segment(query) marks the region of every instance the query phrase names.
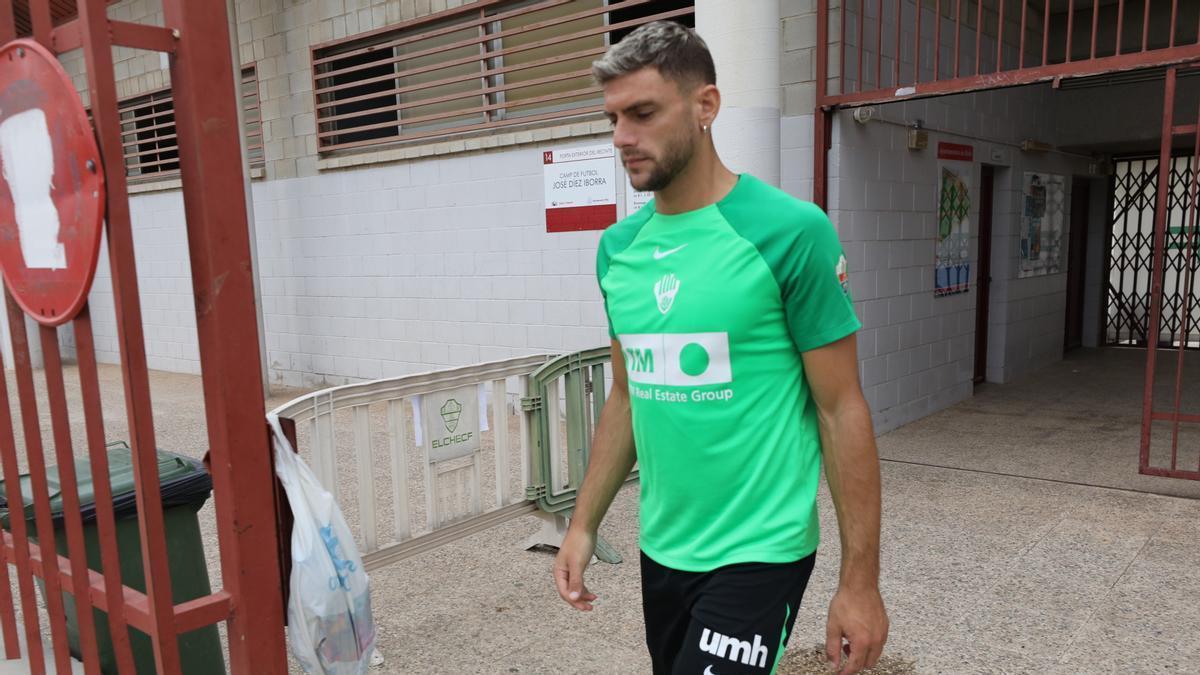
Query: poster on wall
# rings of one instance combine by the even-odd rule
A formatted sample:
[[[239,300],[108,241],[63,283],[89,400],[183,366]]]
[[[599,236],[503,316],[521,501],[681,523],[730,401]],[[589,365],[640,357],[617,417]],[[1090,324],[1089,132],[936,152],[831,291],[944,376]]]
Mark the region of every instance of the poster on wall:
[[[1024,175],[1018,278],[1059,273],[1061,269],[1062,238],[1065,216],[1064,176],[1026,171]]]
[[[566,232],[604,229],[617,220],[615,154],[612,144],[599,145],[543,151],[545,212],[547,232]]]
[[[942,297],[967,292],[969,288],[970,270],[970,218],[971,204],[970,175],[973,164],[961,161],[943,161],[939,167],[939,174],[936,246],[935,251],[935,276],[934,297]]]

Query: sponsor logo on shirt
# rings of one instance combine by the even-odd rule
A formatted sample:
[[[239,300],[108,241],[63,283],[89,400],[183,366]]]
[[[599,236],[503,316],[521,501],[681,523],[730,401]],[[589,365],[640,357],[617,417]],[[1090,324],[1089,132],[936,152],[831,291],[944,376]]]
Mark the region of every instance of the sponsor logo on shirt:
[[[728,333],[708,333],[646,334],[633,334],[617,336],[622,348],[627,374],[631,384],[630,393],[637,398],[677,403],[689,402],[727,401],[733,398],[733,388],[713,389],[712,386],[733,383]],[[651,385],[686,388],[691,387],[692,391],[683,391],[641,387],[635,385]]]
[[[849,295],[849,285],[848,262],[844,254],[839,257],[836,267],[836,273],[840,284],[844,293]]]
[[[700,650],[709,654],[745,665],[760,668],[765,668],[769,651],[768,647],[763,644],[761,635],[755,635],[753,642],[740,640],[705,628],[700,638],[699,644]]]
[[[728,333],[722,332],[705,333],[653,334],[636,334],[619,336],[626,362],[626,367],[630,380],[638,383],[674,386],[699,386],[729,383],[733,381],[730,362]]]

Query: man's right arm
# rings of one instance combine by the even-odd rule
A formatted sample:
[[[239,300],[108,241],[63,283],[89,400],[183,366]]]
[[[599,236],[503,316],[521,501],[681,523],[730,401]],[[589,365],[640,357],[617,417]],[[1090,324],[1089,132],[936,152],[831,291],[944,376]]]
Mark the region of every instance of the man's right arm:
[[[612,367],[613,385],[600,417],[585,478],[579,491],[569,527],[555,561],[554,574],[558,591],[564,600],[579,610],[590,611],[596,596],[587,590],[583,582],[583,574],[593,555],[599,525],[620,488],[626,480],[636,461],[627,378],[623,356],[619,343],[612,340]]]

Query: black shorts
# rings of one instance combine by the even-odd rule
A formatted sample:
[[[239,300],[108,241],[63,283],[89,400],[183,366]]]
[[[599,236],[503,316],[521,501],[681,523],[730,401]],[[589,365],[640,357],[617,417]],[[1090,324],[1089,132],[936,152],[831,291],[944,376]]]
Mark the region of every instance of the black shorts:
[[[655,675],[721,675],[773,673],[788,638],[815,562],[815,553],[797,562],[781,564],[751,563],[730,565],[705,573],[686,572],[664,567],[642,553],[641,566],[646,637]]]

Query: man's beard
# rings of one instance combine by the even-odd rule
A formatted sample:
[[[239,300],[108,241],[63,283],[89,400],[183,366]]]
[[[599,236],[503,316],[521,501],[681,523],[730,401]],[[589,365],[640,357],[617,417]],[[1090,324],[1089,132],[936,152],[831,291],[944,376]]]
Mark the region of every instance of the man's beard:
[[[658,192],[668,187],[687,166],[691,160],[695,150],[693,139],[686,135],[675,142],[669,143],[663,152],[661,161],[650,158],[653,163],[653,170],[639,183],[634,181],[633,186],[638,191]]]

